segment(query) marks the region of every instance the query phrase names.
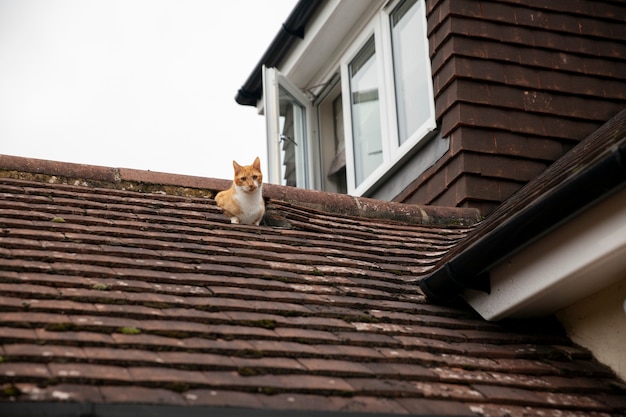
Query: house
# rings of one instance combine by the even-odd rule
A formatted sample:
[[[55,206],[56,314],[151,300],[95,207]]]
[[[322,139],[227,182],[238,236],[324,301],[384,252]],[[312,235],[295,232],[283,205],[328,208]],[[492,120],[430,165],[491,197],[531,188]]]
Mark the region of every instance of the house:
[[[626,104],[626,4],[620,1],[450,0],[301,0],[236,95],[238,104],[255,106],[266,117],[269,178],[270,182],[399,202],[455,207],[475,207],[485,215],[621,110]]]
[[[624,108],[626,7],[622,2],[448,1],[341,1],[300,1],[237,96],[239,103],[258,106],[268,121],[269,183],[263,187],[268,209],[262,226],[235,225],[221,214],[212,197],[231,181],[46,161],[0,155],[0,415],[235,415],[600,416],[617,416],[626,413],[625,322],[626,112]],[[416,54],[403,54],[408,44]]]
[[[283,186],[265,186],[268,211],[265,226],[234,225],[218,210],[212,197],[230,181],[0,156],[0,414],[13,416],[214,415],[303,416],[308,415],[527,416],[618,416],[626,412],[626,386],[611,369],[599,363],[590,351],[572,342],[554,318],[486,321],[464,304],[439,305],[428,300],[419,285],[460,245],[482,229],[479,212],[471,208],[408,205]]]

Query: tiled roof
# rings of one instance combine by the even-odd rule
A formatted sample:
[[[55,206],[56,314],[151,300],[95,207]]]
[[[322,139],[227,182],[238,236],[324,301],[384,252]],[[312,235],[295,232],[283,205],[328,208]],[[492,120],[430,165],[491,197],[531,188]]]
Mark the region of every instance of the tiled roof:
[[[213,203],[213,190],[184,186],[197,180],[171,176],[168,184],[149,184],[148,178],[165,178],[150,172],[141,180],[139,171],[117,172],[113,179],[96,178],[93,167],[58,164],[55,169],[15,170],[21,159],[0,158],[0,236],[0,415],[15,415],[42,412],[80,415],[113,414],[139,405],[156,414],[181,406],[194,411],[270,415],[286,409],[289,415],[304,410],[390,414],[515,416],[530,415],[619,415],[626,410],[626,387],[606,368],[597,363],[588,352],[570,342],[553,321],[487,323],[468,308],[436,306],[427,302],[416,281],[471,230],[472,210],[410,207],[409,213],[423,213],[420,221],[391,221],[382,217],[386,207],[398,219],[399,205],[352,199],[356,208],[347,209],[347,197],[278,187],[267,189],[282,199],[270,199],[268,226],[231,225]],[[115,189],[132,187],[146,192]],[[370,202],[377,210],[364,209]]]

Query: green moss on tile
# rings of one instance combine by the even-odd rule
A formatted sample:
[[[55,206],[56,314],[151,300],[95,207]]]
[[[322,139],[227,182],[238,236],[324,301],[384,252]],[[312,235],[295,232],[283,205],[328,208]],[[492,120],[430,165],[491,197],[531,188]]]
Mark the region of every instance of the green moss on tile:
[[[130,335],[136,335],[141,333],[141,330],[135,327],[122,327],[117,330],[120,332],[120,333]]]
[[[100,291],[106,291],[110,289],[108,285],[103,283],[97,283],[92,286],[92,289]]]
[[[19,388],[12,384],[11,384],[3,386],[1,393],[3,397],[16,397],[21,395],[21,392]]]
[[[72,331],[76,329],[76,325],[73,323],[65,322],[62,322],[58,323],[50,323],[46,324],[45,329],[48,331],[62,332],[67,331]]]
[[[249,324],[251,326],[255,327],[259,327],[272,330],[276,328],[277,324],[275,320],[269,319],[264,319],[260,320],[252,321],[248,323],[245,324]]]
[[[263,375],[266,373],[261,370],[262,369],[251,367],[239,367],[237,371],[240,376],[247,377],[254,376]]]
[[[379,318],[367,315],[361,315],[359,316],[344,316],[343,315],[342,320],[348,323],[360,322],[361,323],[372,323],[374,324],[382,322]]]

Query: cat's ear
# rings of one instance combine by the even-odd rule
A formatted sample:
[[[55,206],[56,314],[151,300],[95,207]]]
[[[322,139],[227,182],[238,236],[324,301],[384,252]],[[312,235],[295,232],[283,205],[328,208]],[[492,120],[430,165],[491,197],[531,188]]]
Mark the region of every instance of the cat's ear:
[[[257,156],[254,161],[253,163],[253,167],[260,172],[261,168],[260,158]]]
[[[233,164],[235,175],[236,175],[240,172],[242,167],[237,162],[233,160]]]

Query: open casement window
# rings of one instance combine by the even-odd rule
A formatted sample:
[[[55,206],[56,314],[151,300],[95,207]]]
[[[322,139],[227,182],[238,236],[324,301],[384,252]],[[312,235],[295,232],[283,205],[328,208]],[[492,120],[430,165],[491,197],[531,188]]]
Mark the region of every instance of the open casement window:
[[[313,181],[310,174],[311,141],[310,137],[313,124],[312,106],[307,96],[274,68],[263,67],[264,101],[267,134],[269,183],[278,184],[303,188],[309,188],[313,186]]]

